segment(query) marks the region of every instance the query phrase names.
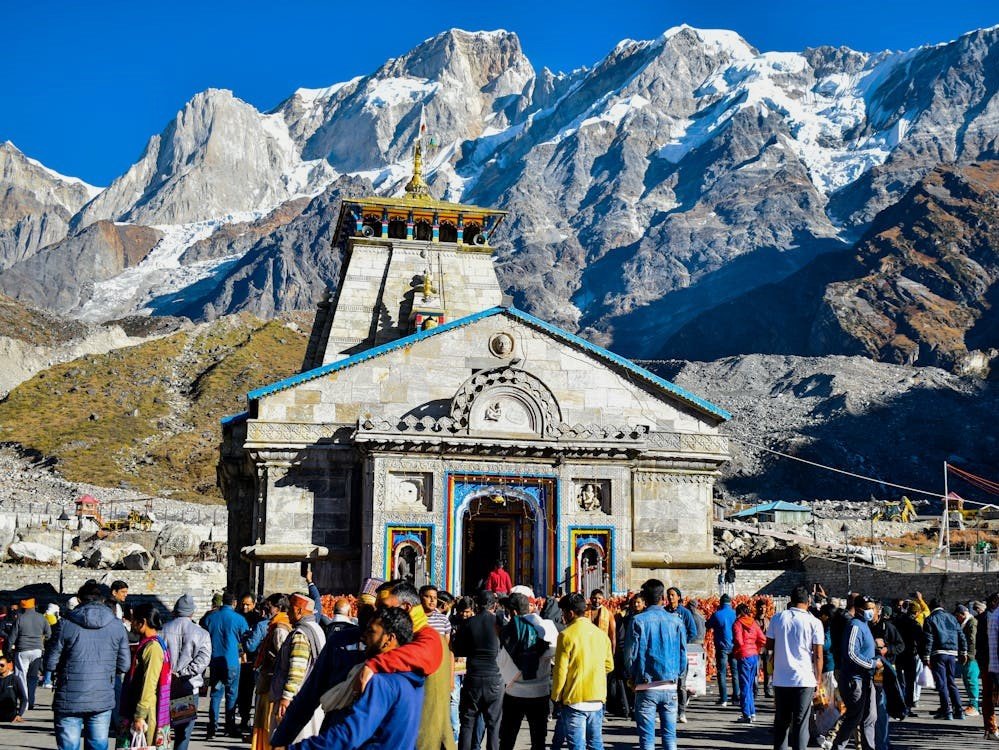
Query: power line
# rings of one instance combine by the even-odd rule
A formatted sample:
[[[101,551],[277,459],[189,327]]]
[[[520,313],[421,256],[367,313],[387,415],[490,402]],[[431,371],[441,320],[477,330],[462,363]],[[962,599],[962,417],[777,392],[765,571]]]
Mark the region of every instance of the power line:
[[[729,436],[730,439],[766,452],[815,467],[848,476],[857,479],[932,497],[939,498],[943,496],[941,492],[916,488],[889,482],[885,480],[867,476],[823,464],[786,453],[772,449],[754,442],[733,436]]]
[[[729,435],[729,439],[744,444],[765,452],[822,469],[865,481],[899,489],[936,498],[943,498],[943,492],[915,488],[864,475],[830,466],[772,449],[757,443],[737,437]],[[961,498],[964,503],[986,507],[990,507],[995,504]],[[948,464],[948,469],[953,471],[963,478],[967,472],[955,471],[956,467]]]

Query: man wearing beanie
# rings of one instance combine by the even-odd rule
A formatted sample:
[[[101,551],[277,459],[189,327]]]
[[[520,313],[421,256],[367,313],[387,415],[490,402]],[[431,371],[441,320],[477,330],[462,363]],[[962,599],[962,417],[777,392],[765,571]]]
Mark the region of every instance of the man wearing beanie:
[[[174,750],[187,750],[196,717],[198,692],[203,682],[203,673],[209,666],[211,659],[211,639],[208,632],[193,622],[195,607],[194,598],[189,594],[184,594],[176,601],[173,612],[174,618],[164,625],[161,634],[167,644],[171,659],[171,699],[190,697],[195,711],[187,718],[170,720],[174,743]]]

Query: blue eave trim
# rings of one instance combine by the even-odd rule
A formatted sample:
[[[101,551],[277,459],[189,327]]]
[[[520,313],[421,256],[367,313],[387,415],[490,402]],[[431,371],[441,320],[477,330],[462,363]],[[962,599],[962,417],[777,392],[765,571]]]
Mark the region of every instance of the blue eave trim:
[[[225,416],[220,421],[222,426],[228,426],[238,424],[246,421],[249,417],[249,411],[244,411],[237,414]]]
[[[601,358],[614,363],[643,379],[671,393],[686,402],[725,421],[730,420],[732,416],[729,412],[660,377],[625,358],[520,310],[511,307],[508,311],[512,316],[521,320],[527,324],[541,329],[556,337],[580,347]]]
[[[436,335],[465,326],[498,314],[506,314],[530,326],[541,330],[557,338],[587,351],[597,357],[621,367],[637,377],[670,393],[686,403],[723,421],[731,419],[731,413],[656,375],[625,358],[520,310],[510,307],[494,307],[483,311],[377,346],[341,360],[292,376],[249,392],[247,396],[248,400],[253,401],[371,359],[392,351],[409,346]]]
[[[505,311],[500,307],[495,307],[438,326],[434,328],[416,333],[372,348],[338,361],[303,372],[249,392],[247,398],[252,401],[351,366],[416,343],[432,336],[470,324]]]

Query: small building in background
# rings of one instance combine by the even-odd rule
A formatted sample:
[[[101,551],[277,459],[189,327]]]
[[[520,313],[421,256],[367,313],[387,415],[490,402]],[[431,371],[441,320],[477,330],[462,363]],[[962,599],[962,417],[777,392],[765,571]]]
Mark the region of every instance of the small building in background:
[[[775,501],[754,506],[731,515],[730,519],[746,521],[753,518],[762,523],[777,523],[789,525],[797,525],[809,523],[812,517],[811,507],[782,501]]]

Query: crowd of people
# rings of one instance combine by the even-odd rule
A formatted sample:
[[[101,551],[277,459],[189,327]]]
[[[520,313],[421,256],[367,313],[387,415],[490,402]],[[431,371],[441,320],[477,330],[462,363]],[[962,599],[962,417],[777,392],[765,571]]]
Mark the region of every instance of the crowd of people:
[[[687,722],[687,702],[702,691],[690,682],[701,643],[711,636],[719,707],[738,705],[737,721],[755,723],[759,697],[774,699],[774,747],[801,750],[811,745],[844,750],[859,732],[863,750],[888,750],[890,721],[918,714],[921,690],[937,687],[940,721],[982,716],[986,740],[999,740],[995,715],[999,661],[999,594],[949,611],[919,595],[887,604],[859,594],[833,601],[819,588],[795,587],[785,610],[772,612],[764,601],[734,603],[727,593],[709,615],[678,589],[651,578],[620,607],[611,608],[601,590],[547,598],[514,583],[498,566],[474,596],[461,596],[402,580],[370,583],[357,599],[335,599],[330,617],[323,613],[321,595],[308,574],[304,592],[266,596],[219,594],[203,617],[190,594],[178,598],[168,619],[151,601],[128,607],[128,584],[86,582],[61,612],[52,604],[41,614],[30,598],[0,612],[0,721],[17,723],[34,704],[38,688],[51,688],[56,744],[61,749],[123,747],[188,748],[196,722],[199,695],[209,697],[204,739],[224,734],[260,750],[345,750],[349,748],[512,750],[525,722],[532,749],[602,750],[605,716],[634,721],[642,750],[676,748],[677,726]],[[964,706],[956,684],[962,678],[970,705]]]

